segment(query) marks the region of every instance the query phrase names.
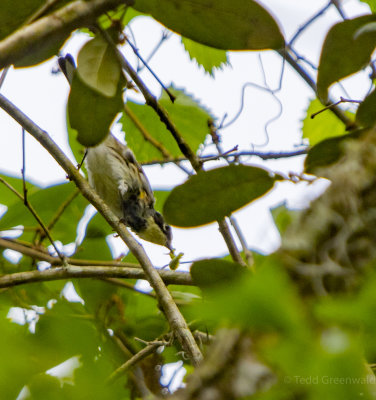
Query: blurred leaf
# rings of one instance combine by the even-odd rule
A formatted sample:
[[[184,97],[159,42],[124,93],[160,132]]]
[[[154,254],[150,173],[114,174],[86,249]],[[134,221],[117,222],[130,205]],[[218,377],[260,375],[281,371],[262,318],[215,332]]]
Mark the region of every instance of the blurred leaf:
[[[58,34],[57,33],[53,35],[42,41],[43,40],[38,41],[38,46],[33,46],[32,50],[26,54],[19,58],[14,61],[13,65],[17,68],[35,66],[57,55],[60,49],[69,38],[71,32],[66,31]]]
[[[370,7],[372,12],[375,13],[376,11],[376,1],[374,0],[359,0],[362,2],[367,3]]]
[[[220,68],[228,63],[228,60],[226,51],[221,50],[201,44],[186,38],[182,37],[182,43],[185,49],[188,53],[191,60],[195,60],[199,66],[202,66],[206,72],[207,72],[211,75],[214,75],[214,70]]]
[[[108,224],[104,219],[101,214],[96,213],[88,223],[83,241],[78,247],[74,257],[80,259],[100,260],[107,261],[112,260],[112,256],[111,251],[105,238],[113,232]],[[117,293],[117,287],[105,281],[98,279],[78,279],[74,281],[79,294],[83,299],[88,309],[95,313],[103,306],[105,307],[107,302],[113,294]]]
[[[156,299],[145,294],[134,291],[123,292],[120,295],[124,303],[124,332],[131,338],[137,337],[147,341],[155,340],[159,336],[167,331],[168,327],[166,320],[158,307]]]
[[[101,15],[97,20],[97,24],[101,27],[102,30],[107,30],[113,27],[115,21],[120,21],[121,26],[126,26],[135,18],[139,16],[145,15],[128,6],[127,5],[117,7],[115,10],[107,10],[105,14]],[[80,31],[85,33],[92,37],[96,36],[94,32],[87,28],[81,28]]]
[[[356,123],[364,127],[372,127],[376,122],[375,108],[376,106],[376,90],[373,90],[363,101],[359,106],[356,115]]]
[[[107,97],[113,97],[116,95],[121,75],[121,67],[116,54],[108,42],[99,35],[85,44],[80,51],[77,59],[78,63],[77,72],[83,83],[92,89]]]
[[[339,80],[358,71],[367,65],[370,61],[370,57],[376,46],[376,32],[369,32],[357,36],[356,33],[365,25],[376,20],[376,15],[367,15],[337,23],[332,27],[327,35],[323,46],[319,64],[319,68],[317,85],[319,98],[326,102],[328,93],[328,89],[330,85]]]
[[[248,272],[237,279],[231,280],[227,286],[221,286],[206,290],[204,300],[191,307],[191,316],[206,321],[214,321],[218,324],[249,328],[254,332],[274,332],[291,337],[299,337],[306,329],[302,311],[302,305],[296,296],[294,288],[281,267],[278,259],[274,256],[268,256],[262,268],[258,268],[255,274]]]
[[[64,400],[64,394],[61,390],[60,386],[60,382],[58,378],[44,373],[42,373],[34,376],[28,383],[28,388],[30,392],[32,399],[55,400]]]
[[[44,223],[47,226],[54,220],[59,210],[64,204],[67,205],[60,217],[50,230],[50,232],[54,240],[59,240],[66,244],[75,241],[77,225],[83,214],[84,210],[88,203],[86,199],[79,195],[75,196],[77,189],[73,183],[68,183],[48,187],[43,189],[34,187],[28,193],[28,200]],[[17,197],[14,202],[8,205],[8,211],[0,220],[0,230],[5,230],[20,225],[27,227],[39,228],[39,225],[31,213]],[[35,231],[29,232],[25,231],[23,235],[23,239],[28,240],[35,235]],[[73,198],[72,202],[66,202]]]
[[[309,139],[309,144],[313,146],[325,139],[340,136],[345,133],[345,128],[342,122],[332,113],[327,111],[323,112],[312,119],[311,115],[322,109],[324,107],[318,99],[313,99],[310,103],[303,121],[302,132],[303,130],[303,138]],[[350,118],[354,115],[349,112],[345,112]]]
[[[298,216],[303,212],[300,210],[292,210],[287,208],[286,206],[286,202],[283,202],[270,210],[274,221],[277,227],[280,234],[283,235],[286,230],[290,224],[298,218]]]
[[[192,176],[183,184],[174,188],[164,204],[163,213],[168,223],[177,226],[186,227],[190,227],[202,225],[221,219],[240,208],[260,197],[269,191],[273,186],[276,178],[272,177],[269,171],[261,168],[242,165],[232,165],[206,171],[201,171],[196,175]]]
[[[204,141],[208,131],[207,121],[212,118],[209,112],[190,96],[184,93],[184,91],[175,89],[172,87],[168,89],[177,97],[173,105],[169,98],[163,92],[159,102],[167,111],[171,119],[190,147],[195,152]],[[127,106],[151,137],[164,147],[173,157],[181,156],[181,152],[171,134],[161,122],[157,114],[148,106],[127,101]],[[154,147],[151,143],[146,140],[129,116],[123,113],[120,122],[126,135],[126,141],[140,163],[157,160],[164,160],[161,152]]]
[[[342,156],[344,152],[344,144],[347,140],[351,139],[355,139],[359,137],[365,130],[357,130],[352,133],[324,140],[320,142],[316,145],[311,148],[308,153],[304,164],[305,168],[305,172],[312,174],[316,174],[320,171],[317,170],[322,167],[326,167],[331,165],[338,161]]]
[[[374,314],[376,309],[376,276],[373,269],[364,277],[363,284],[359,292],[354,294],[348,294],[331,298],[323,299],[315,305],[314,312],[319,321],[328,325],[338,325],[348,329],[352,329],[357,335],[361,331],[362,339],[362,344],[371,360],[376,356],[376,343],[372,340],[376,331],[376,321],[369,316]]]
[[[354,339],[345,332],[338,329],[333,329],[323,332],[321,339],[321,353],[316,366],[315,376],[319,377],[319,384],[313,385],[312,389],[313,398],[327,398],[352,400],[359,397],[360,393],[362,398],[369,399],[375,398],[371,394],[371,385],[374,384],[367,375],[364,361],[361,350]]]
[[[78,74],[76,73],[73,78],[71,89],[68,100],[68,115],[70,126],[78,132],[77,141],[86,147],[94,146],[101,142],[109,133],[110,127],[116,116],[123,108],[122,92],[125,82],[125,78],[121,75],[116,95],[110,98],[100,94],[83,83]]]
[[[240,0],[219,0],[215,2],[208,0],[202,0],[198,3],[187,0],[136,0],[133,7],[139,11],[149,14],[172,30],[188,38],[208,46],[226,50],[245,50],[278,49],[284,47],[284,39],[276,22],[269,12],[256,2],[251,0],[246,1]]]
[[[205,259],[194,262],[191,267],[190,272],[195,283],[197,285],[202,288],[216,286],[220,284],[224,285],[235,279],[239,278],[246,273],[246,269],[242,266],[240,264],[219,259]]]

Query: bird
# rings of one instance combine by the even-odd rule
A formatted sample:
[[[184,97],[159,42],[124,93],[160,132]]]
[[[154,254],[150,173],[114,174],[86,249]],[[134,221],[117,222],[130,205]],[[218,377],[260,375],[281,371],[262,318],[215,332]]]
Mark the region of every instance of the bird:
[[[88,175],[89,184],[105,202],[116,216],[137,235],[144,240],[167,247],[173,255],[171,227],[165,221],[162,215],[154,209],[155,198],[149,182],[144,171],[129,147],[122,143],[109,132],[104,141],[93,147],[87,148],[86,152],[85,163]],[[70,84],[76,69],[73,57],[68,53],[65,57],[59,57],[58,61],[60,68]]]

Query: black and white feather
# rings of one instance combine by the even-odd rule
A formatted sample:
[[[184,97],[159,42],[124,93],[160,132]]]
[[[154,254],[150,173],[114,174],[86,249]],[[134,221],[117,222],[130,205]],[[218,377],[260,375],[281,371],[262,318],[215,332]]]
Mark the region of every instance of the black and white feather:
[[[172,238],[170,226],[165,223],[163,216],[154,209],[155,199],[149,182],[142,168],[129,148],[117,140],[110,132],[105,140],[97,146],[88,148],[85,162],[88,173],[88,178],[91,185],[119,219],[129,227],[140,237],[146,240],[166,247],[172,250],[171,243]],[[75,66],[72,56],[68,54],[67,57],[59,57],[59,65],[69,82],[72,82]]]

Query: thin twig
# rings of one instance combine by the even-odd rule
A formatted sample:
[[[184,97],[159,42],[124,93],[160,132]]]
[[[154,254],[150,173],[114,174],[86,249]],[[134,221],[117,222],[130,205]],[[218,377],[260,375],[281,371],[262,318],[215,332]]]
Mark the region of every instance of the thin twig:
[[[169,161],[174,158],[172,154],[164,147],[162,143],[159,142],[150,134],[142,123],[128,106],[125,103],[124,107],[124,111],[128,117],[129,117],[136,127],[140,132],[146,141],[147,141],[159,151],[162,155],[165,161]],[[188,175],[192,175],[192,173],[187,169],[179,162],[174,162],[178,168]]]
[[[149,297],[156,298],[155,293],[151,292],[145,292],[136,288],[134,284],[131,284],[121,279],[113,278],[104,278],[102,280],[117,286],[143,294]]]
[[[246,240],[240,228],[236,219],[232,214],[229,218],[230,222],[234,229],[237,235],[242,247],[247,263],[247,264],[250,268],[254,264],[254,260],[252,252],[249,250],[247,245]]]
[[[227,152],[220,155],[209,155],[200,157],[199,160],[202,164],[203,163],[221,158],[225,159],[234,157],[232,158],[238,159],[242,157],[248,157],[253,156],[258,157],[264,160],[275,159],[287,158],[304,155],[308,154],[309,148],[305,148],[299,150],[288,152],[268,152],[266,153],[254,151],[244,151],[235,153],[231,153],[227,154]],[[142,165],[149,165],[164,164],[172,162],[176,162],[187,161],[186,157],[180,157],[170,160],[154,160],[142,163]]]
[[[201,160],[202,163],[210,161],[218,160],[222,158],[229,158],[230,155],[234,156],[234,154],[233,153],[238,150],[238,144],[231,149],[225,152],[220,153],[211,157],[207,156],[205,156],[204,160],[202,157]]]
[[[23,127],[22,130],[22,166],[21,171],[23,186],[23,191],[24,205],[28,207],[27,192],[25,175],[26,153],[25,148],[25,131]]]
[[[344,99],[346,98],[340,97],[340,100],[332,104],[330,104],[322,109],[312,114],[311,114],[310,118],[312,119],[316,117],[319,114],[325,111],[337,106],[342,103],[355,103],[359,104],[363,102],[359,100]]]
[[[165,28],[162,32],[162,34],[161,38],[157,44],[150,53],[148,57],[146,58],[146,62],[149,63],[150,62],[152,58],[156,53],[164,42],[170,37],[171,33],[166,29]],[[144,67],[144,65],[137,68],[137,73],[140,73]]]
[[[57,257],[50,255],[46,250],[42,250],[40,245],[36,248],[32,245],[30,243],[22,242],[16,239],[0,238],[0,248],[4,248],[13,250],[37,260],[43,261],[47,262],[53,266],[60,266],[64,264],[61,259]],[[103,261],[91,260],[68,258],[64,259],[71,265],[84,266],[106,266],[115,267],[140,268],[139,264],[132,263],[128,263],[117,261]]]
[[[161,86],[165,92],[166,92],[170,99],[172,103],[174,103],[176,99],[176,98],[162,82],[150,67],[147,62],[147,61],[143,59],[138,50],[126,36],[126,38],[127,42],[130,46],[135,54],[149,71]]]
[[[53,266],[62,266],[66,264],[60,259],[51,255],[46,251],[42,251],[40,248],[36,249],[27,243],[21,243],[14,239],[10,239],[0,238],[0,248],[9,249],[13,250],[37,260],[48,262]],[[120,268],[140,270],[140,265],[133,263],[129,263],[117,261],[104,261],[67,258],[65,260],[68,265],[78,266],[88,268],[93,268],[97,267],[104,268]],[[168,274],[162,269],[158,269],[158,271],[166,283],[177,285],[194,285],[191,277],[188,273],[173,271],[175,274]],[[113,279],[112,283],[120,284],[119,281],[114,281]],[[126,282],[121,285],[126,285]],[[168,272],[171,270],[165,270]]]
[[[81,175],[80,173],[46,132],[39,127],[0,93],[0,107],[5,111],[30,133],[34,138],[40,142],[66,172],[71,180],[73,180],[85,198],[87,198],[103,216],[112,228],[116,231],[139,262],[144,272],[146,278],[154,290],[161,308],[164,313],[172,331],[175,333],[183,349],[195,366],[199,365],[202,359],[202,355],[185,320],[173,299],[171,294],[166,287],[160,275],[155,269],[143,248],[135,239],[109,208]]]
[[[315,82],[306,70],[300,65],[297,62],[292,55],[288,48],[282,50],[280,50],[279,54],[286,59],[286,60],[295,70],[303,79],[313,90],[317,95],[317,87]],[[345,114],[343,110],[342,110],[337,106],[332,106],[329,110],[335,114],[344,124],[347,130],[358,128],[359,126]],[[330,98],[328,103],[334,103]]]
[[[137,117],[134,112],[130,109],[128,105],[124,104],[124,111],[125,113],[130,119],[142,135],[145,140],[147,141],[154,147],[159,151],[165,160],[171,160],[173,157],[169,151],[164,147],[162,143],[158,142],[147,130],[140,120]]]
[[[107,383],[112,383],[129,369],[139,362],[155,352],[158,348],[167,344],[167,342],[161,341],[156,341],[149,344],[143,349],[137,353],[128,360],[113,372],[108,378]]]
[[[236,244],[232,237],[230,229],[225,219],[221,220],[223,221],[218,221],[220,231],[226,243],[233,261],[238,262],[243,265],[245,265],[244,261],[241,256],[238,249]],[[213,121],[209,121],[208,125],[210,136],[211,134],[212,141],[216,147],[219,156],[223,154],[230,153],[228,152],[224,153],[221,146],[220,141],[220,137],[218,133],[215,125]],[[230,160],[226,159],[227,164],[231,165],[229,161]]]
[[[9,189],[23,202],[26,207],[30,212],[38,223],[50,241],[60,259],[61,259],[63,263],[65,259],[64,255],[61,254],[56,245],[50,234],[48,229],[32,206],[28,201],[27,198],[22,195],[11,185],[2,178],[0,176],[0,182],[2,183]]]
[[[5,68],[4,68],[0,77],[0,88],[1,88],[4,82],[8,72],[10,68],[9,66]]]
[[[335,7],[342,18],[344,20],[348,19],[347,18],[340,4],[340,1],[338,0],[331,0],[331,2]]]
[[[118,56],[118,58],[123,68],[133,80],[145,98],[146,104],[153,108],[170,133],[172,134],[180,150],[183,154],[191,163],[195,170],[200,170],[200,165],[196,156],[192,150],[169,117],[167,111],[159,103],[156,98],[149,90],[133,68],[113,42],[108,33],[99,28],[101,33],[105,39],[112,47]]]
[[[234,262],[236,262],[244,266],[245,266],[245,262],[244,261],[241,257],[239,252],[237,248],[228,225],[226,221],[224,219],[219,221],[218,220],[219,230],[223,237],[229,250],[231,256]]]
[[[307,21],[302,25],[299,28],[290,40],[288,45],[291,46],[301,33],[305,31],[307,27],[315,21],[321,16],[330,8],[334,1],[330,0],[326,6],[325,6],[315,14]]]

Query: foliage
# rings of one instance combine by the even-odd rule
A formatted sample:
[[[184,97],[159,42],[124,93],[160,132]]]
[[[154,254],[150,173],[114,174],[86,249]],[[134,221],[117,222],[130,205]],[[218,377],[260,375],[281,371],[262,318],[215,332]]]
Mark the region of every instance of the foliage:
[[[208,169],[203,150],[210,142],[221,152],[219,137],[222,128],[208,106],[197,101],[187,88],[169,87],[158,99],[149,94],[118,52],[127,40],[122,31],[135,16],[149,15],[179,36],[191,58],[212,75],[214,68],[227,68],[227,50],[274,50],[285,57],[307,81],[282,35],[278,18],[254,0],[186,1],[135,0],[129,7],[116,0],[84,2],[58,1],[49,6],[38,0],[6,1],[0,7],[0,65],[35,65],[58,53],[65,39],[77,29],[89,30],[92,37],[80,51],[67,106],[70,145],[76,158],[82,160],[81,146],[94,146],[104,139],[117,116],[126,141],[140,163],[174,163],[191,174],[184,183],[156,193],[157,208],[171,225],[190,228],[218,221],[230,255],[193,261],[189,274],[179,271],[158,271],[170,286],[163,285],[147,294],[139,289],[136,279],[119,279],[113,268],[142,273],[152,282],[145,260],[135,249],[120,261],[114,258],[107,240],[122,223],[112,221],[102,209],[82,228],[89,200],[95,203],[73,172],[67,175],[74,181],[45,188],[5,173],[0,175],[0,203],[8,208],[0,219],[0,248],[17,251],[21,258],[11,261],[4,250],[0,255],[0,329],[2,340],[0,367],[0,394],[5,398],[40,399],[133,399],[149,397],[178,399],[334,399],[375,398],[375,377],[371,368],[376,359],[375,286],[376,189],[375,89],[360,102],[355,115],[333,104],[325,108],[332,85],[367,66],[375,48],[375,14],[346,19],[332,26],[323,43],[317,78],[317,99],[312,100],[303,119],[302,135],[310,144],[300,180],[312,181],[306,174],[329,178],[332,186],[305,210],[294,212],[282,205],[271,211],[282,238],[281,248],[271,255],[253,254],[253,264],[246,246],[240,254],[224,228],[232,213],[266,196],[279,182],[296,180],[265,168],[250,166],[241,154],[219,154],[229,165]],[[162,367],[179,361],[188,373],[185,387],[172,396],[161,382]],[[188,329],[194,333],[198,353],[203,352],[202,367],[187,349],[184,339]],[[124,93],[136,86],[145,97],[145,104],[124,99]],[[41,22],[57,20],[56,15],[63,16],[60,28],[42,27]],[[67,295],[66,272],[79,297]],[[47,132],[41,143],[54,155]],[[13,40],[25,32],[29,33],[27,44]],[[49,235],[52,239],[64,257],[50,249]],[[57,162],[69,171],[65,158],[55,156]],[[176,322],[183,316],[189,329]],[[80,7],[93,10],[82,17]],[[374,1],[366,1],[374,11]],[[311,114],[322,111],[312,119]]]

